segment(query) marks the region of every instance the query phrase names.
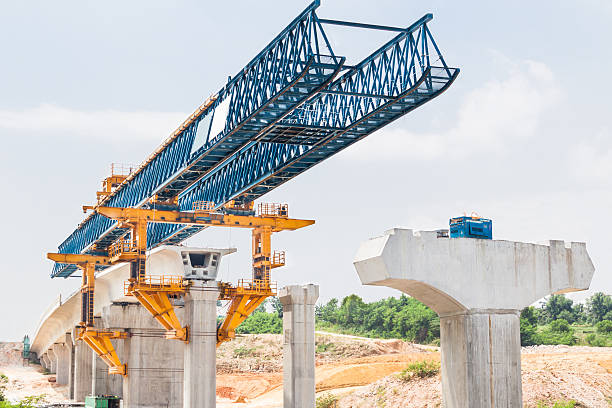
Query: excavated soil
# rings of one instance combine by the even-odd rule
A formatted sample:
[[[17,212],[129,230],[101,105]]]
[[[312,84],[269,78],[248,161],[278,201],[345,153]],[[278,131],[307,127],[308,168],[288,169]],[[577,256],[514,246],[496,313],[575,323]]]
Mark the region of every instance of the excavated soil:
[[[439,361],[440,356],[436,348],[410,344],[399,340],[377,340],[317,333],[316,376],[316,389],[319,396],[330,393],[338,397],[338,408],[402,407],[431,408],[441,406],[440,376],[403,382],[396,375],[411,362],[429,360]],[[526,408],[535,407],[539,401],[576,400],[581,408],[612,408],[612,348],[552,346],[524,347],[522,354],[523,399]],[[282,407],[282,337],[278,335],[248,335],[224,344],[218,349],[217,395],[219,408],[267,408]],[[20,343],[0,343],[0,372],[9,378],[5,395],[14,402],[25,397],[44,394],[48,403],[64,402],[67,387],[51,382],[54,376],[43,374],[40,366],[22,366]]]

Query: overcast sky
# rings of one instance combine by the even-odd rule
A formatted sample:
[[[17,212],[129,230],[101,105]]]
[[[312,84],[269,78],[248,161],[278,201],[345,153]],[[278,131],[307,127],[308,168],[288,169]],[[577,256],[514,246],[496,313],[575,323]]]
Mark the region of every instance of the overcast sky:
[[[321,301],[356,293],[369,300],[396,294],[393,290],[361,286],[351,262],[360,242],[395,226],[429,230],[447,226],[449,217],[475,211],[494,220],[494,238],[532,242],[550,239],[585,242],[596,268],[591,291],[612,292],[612,255],[609,238],[612,222],[612,127],[611,123],[612,67],[612,3],[606,0],[569,0],[494,2],[458,1],[324,0],[317,14],[323,17],[405,27],[429,11],[435,15],[430,27],[449,65],[462,68],[458,80],[445,94],[265,196],[266,201],[289,203],[291,216],[316,219],[316,225],[299,231],[279,233],[272,246],[287,250],[288,266],[273,273],[280,285],[311,282],[321,285]],[[33,334],[43,312],[60,293],[67,295],[79,287],[80,279],[49,279],[52,263],[46,259],[83,219],[80,206],[94,203],[95,193],[112,162],[138,164],[206,98],[237,72],[309,3],[302,1],[37,1],[1,1],[0,6],[0,155],[2,228],[0,266],[0,340],[20,340],[25,333]],[[193,245],[238,246],[238,253],[224,259],[222,279],[230,281],[250,276],[250,232],[208,229],[190,240]],[[390,35],[329,27],[335,53],[347,56],[350,64],[371,52]]]

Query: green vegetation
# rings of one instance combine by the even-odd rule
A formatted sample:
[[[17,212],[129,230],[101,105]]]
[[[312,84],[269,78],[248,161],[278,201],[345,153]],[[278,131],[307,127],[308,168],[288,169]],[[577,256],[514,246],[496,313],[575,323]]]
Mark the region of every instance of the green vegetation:
[[[417,362],[409,364],[407,368],[403,370],[398,374],[398,378],[403,381],[409,381],[415,378],[425,378],[437,375],[440,369],[440,363],[433,361],[429,361],[425,361]]]
[[[34,396],[29,396],[24,398],[20,401],[18,403],[14,404],[9,401],[7,401],[4,392],[9,381],[7,376],[1,373],[0,374],[0,408],[33,408],[39,405],[45,401],[46,395]]]
[[[555,402],[551,405],[548,403],[544,402],[540,402],[537,404],[537,408],[572,408],[576,407],[576,401],[570,400],[572,401],[559,401]]]
[[[316,308],[317,328],[376,338],[399,338],[420,343],[428,343],[439,337],[439,319],[435,313],[425,305],[413,298],[403,295],[399,298],[393,297],[370,303],[365,303],[358,295],[351,295],[344,298],[340,305],[337,299],[332,299],[327,303]]]
[[[332,394],[327,394],[323,395],[316,398],[316,408],[332,408],[336,407],[338,399],[337,397]]]
[[[269,333],[280,334],[282,331],[282,305],[280,308],[281,316],[275,306],[276,302],[272,301],[272,306],[275,311],[269,314],[266,310],[267,301],[265,301],[236,329],[236,333],[241,334],[256,334]],[[278,298],[271,298],[279,303]]]
[[[316,305],[316,329],[345,334],[377,338],[397,338],[419,343],[439,345],[439,319],[433,311],[416,299],[403,295],[399,298],[393,297],[369,303],[364,302],[362,298],[353,294],[340,300],[333,298],[328,303]],[[553,295],[547,298],[537,307],[529,306],[522,311],[520,317],[521,343],[523,346],[545,344],[556,345],[560,344],[571,345],[579,344],[595,346],[612,346],[612,296],[600,292],[593,295],[583,304],[574,302],[563,295]],[[277,298],[272,298],[265,302],[237,328],[236,332],[242,334],[282,333],[282,306]],[[317,343],[317,353],[333,352],[333,344]],[[269,304],[271,312],[265,310]]]
[[[244,346],[241,346],[234,349],[233,355],[234,353],[234,357],[246,357],[252,354],[256,351],[256,348],[248,348]]]

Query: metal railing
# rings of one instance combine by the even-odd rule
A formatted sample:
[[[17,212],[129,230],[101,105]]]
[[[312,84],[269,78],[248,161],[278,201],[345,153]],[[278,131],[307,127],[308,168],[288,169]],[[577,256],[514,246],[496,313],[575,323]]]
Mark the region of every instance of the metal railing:
[[[280,266],[285,265],[285,251],[274,251],[272,258],[272,263],[273,265]]]
[[[148,275],[141,278],[136,282],[130,281],[129,280],[124,282],[124,291],[125,295],[130,295],[133,289],[157,290],[167,292],[182,292],[190,284],[182,276],[174,275]]]
[[[108,249],[108,253],[111,258],[119,256],[126,253],[134,254],[137,253],[137,247],[136,243],[131,240],[126,240],[122,238],[111,245]]]
[[[111,166],[111,176],[128,176],[135,171],[136,167],[136,166],[128,164],[112,163]]]
[[[196,211],[210,211],[214,210],[215,206],[215,203],[210,201],[195,201],[193,204],[193,210]]]
[[[272,203],[259,203],[257,207],[257,215],[261,216],[265,216],[284,217],[284,218],[288,217],[288,204]]]

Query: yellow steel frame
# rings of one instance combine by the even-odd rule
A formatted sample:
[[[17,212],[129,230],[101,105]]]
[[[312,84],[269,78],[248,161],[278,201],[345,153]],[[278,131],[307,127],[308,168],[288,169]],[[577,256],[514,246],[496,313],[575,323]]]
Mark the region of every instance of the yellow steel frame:
[[[76,329],[76,340],[82,340],[95,352],[96,352],[109,367],[108,372],[111,374],[127,375],[127,368],[125,364],[122,364],[110,340],[113,339],[123,339],[127,338],[127,333],[118,331],[110,331],[98,330],[94,328],[94,303],[95,281],[95,265],[110,265],[111,261],[109,257],[77,254],[68,254],[48,253],[47,257],[56,262],[74,264],[78,266],[82,271],[83,277],[81,290],[82,302],[81,321]]]
[[[128,337],[128,333],[119,331],[106,331],[98,330],[88,327],[77,327],[77,340],[82,340],[109,366],[108,373],[111,374],[118,374],[123,376],[127,376],[127,364],[122,364],[111,342],[111,339],[125,339]]]
[[[96,211],[102,215],[116,220],[123,226],[131,226],[131,243],[119,243],[120,250],[111,250],[111,262],[122,260],[131,260],[132,270],[126,293],[135,297],[162,325],[166,330],[166,338],[189,342],[189,327],[182,327],[176,316],[170,297],[182,295],[188,288],[183,282],[172,282],[163,279],[153,284],[145,273],[146,229],[148,222],[189,224],[194,225],[219,226],[252,229],[253,280],[249,282],[242,281],[235,287],[223,283],[220,297],[231,301],[226,317],[217,330],[217,345],[234,337],[236,327],[250,315],[267,297],[275,295],[275,289],[270,280],[270,270],[284,265],[284,252],[272,254],[271,247],[271,233],[286,230],[294,230],[313,224],[315,220],[289,219],[287,204],[258,206],[259,215],[238,215],[215,212],[213,203],[207,202],[194,203],[194,212],[110,207],[96,207]],[[128,253],[122,250],[128,247]]]

